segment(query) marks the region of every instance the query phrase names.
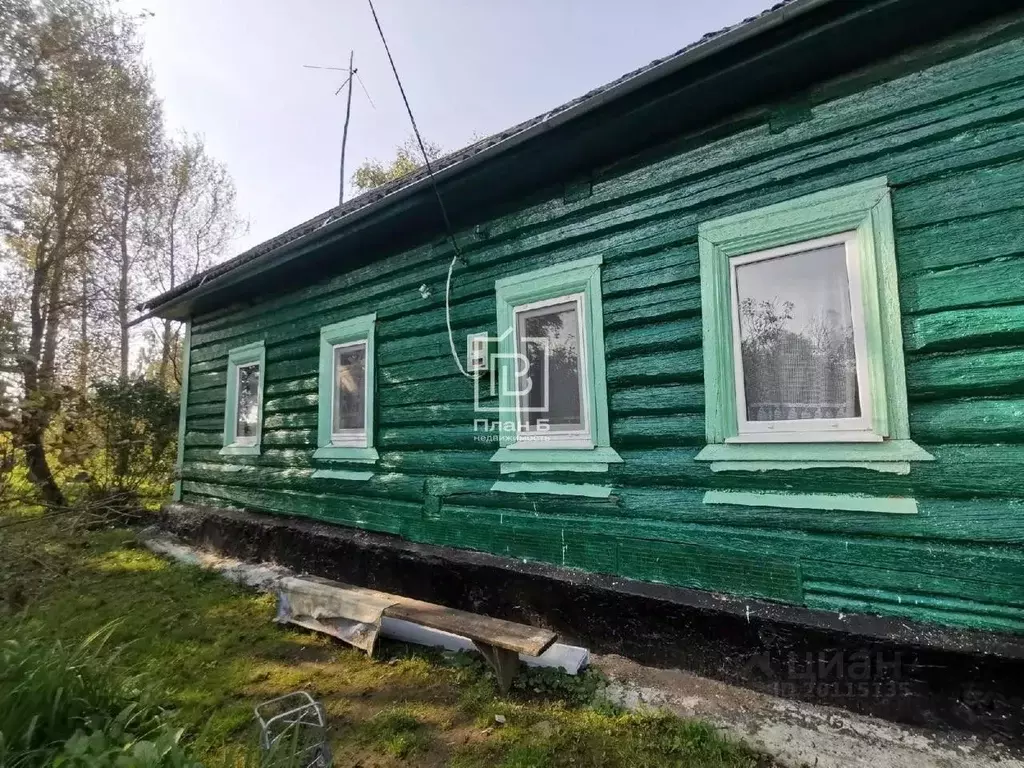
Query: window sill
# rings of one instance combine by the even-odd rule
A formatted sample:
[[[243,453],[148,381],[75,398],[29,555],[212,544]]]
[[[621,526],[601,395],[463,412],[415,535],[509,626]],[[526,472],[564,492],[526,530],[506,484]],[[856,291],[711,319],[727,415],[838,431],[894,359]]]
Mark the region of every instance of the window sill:
[[[707,445],[694,459],[710,463],[713,472],[813,469],[838,467],[859,468],[898,474],[908,474],[912,461],[933,461],[934,457],[911,440],[891,440],[879,443],[776,443],[744,444],[732,443]]]
[[[316,469],[312,475],[312,479],[323,479],[353,481],[361,482],[369,480],[374,476],[374,472],[368,471],[339,470],[331,469]]]
[[[805,494],[776,492],[707,491],[703,500],[705,504],[747,506],[849,512],[866,512],[896,514],[918,514],[917,500],[907,497],[874,497],[852,494]]]
[[[370,464],[375,463],[379,457],[378,451],[371,447],[355,447],[335,446],[331,445],[317,448],[313,454],[313,459],[320,459]]]
[[[615,450],[609,447],[583,449],[549,449],[537,448],[525,449],[508,446],[500,449],[490,458],[491,462],[501,462],[501,474],[521,472],[607,472],[609,464],[623,462]]]
[[[611,495],[612,487],[587,484],[560,483],[543,481],[508,481],[500,480],[495,482],[491,488],[491,491],[518,494],[540,494],[605,499]]]
[[[219,454],[222,455],[259,455],[261,451],[260,444],[230,444],[220,449]]]
[[[805,443],[879,443],[884,442],[884,438],[872,432],[865,430],[858,431],[808,432],[781,432],[768,431],[755,433],[751,432],[724,439],[726,444],[749,444],[782,443],[798,444]]]

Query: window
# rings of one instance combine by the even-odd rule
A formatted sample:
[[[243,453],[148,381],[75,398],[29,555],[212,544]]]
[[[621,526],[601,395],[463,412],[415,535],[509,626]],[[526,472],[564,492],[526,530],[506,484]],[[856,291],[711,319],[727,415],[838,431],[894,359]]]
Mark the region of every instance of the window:
[[[365,448],[366,442],[366,342],[333,345],[333,373],[332,422],[332,445],[352,445]]]
[[[253,445],[257,442],[259,429],[259,419],[260,363],[240,365],[236,368],[237,378],[237,396],[235,422],[234,442],[238,444]]]
[[[585,348],[580,321],[584,313],[584,293],[516,306],[515,347],[520,357],[527,364],[520,366],[516,390],[520,394],[517,412],[518,431],[535,436],[547,435],[561,444],[578,444],[582,447],[592,447],[586,403],[587,395]]]
[[[859,256],[855,231],[785,246],[730,259],[731,305],[734,353],[738,433],[728,441],[877,441],[883,438],[872,431],[870,391],[867,368],[866,330],[859,278]]]
[[[242,347],[230,350],[228,357],[227,386],[223,454],[256,454],[260,453],[265,359],[264,345],[262,341]]]
[[[498,384],[498,431],[502,447],[491,459],[501,463],[501,473],[524,471],[607,471],[607,464],[622,461],[610,445],[606,393],[600,271],[601,257],[592,257],[497,281],[498,370],[491,372]]]
[[[314,454],[315,458],[341,460],[363,463],[374,462],[378,455],[373,446],[374,340],[375,314],[369,314],[321,328],[319,390],[318,447]]]
[[[707,447],[696,457],[716,471],[856,467],[903,473],[909,472],[909,462],[932,458],[910,440],[890,196],[886,178],[873,179],[699,225]]]

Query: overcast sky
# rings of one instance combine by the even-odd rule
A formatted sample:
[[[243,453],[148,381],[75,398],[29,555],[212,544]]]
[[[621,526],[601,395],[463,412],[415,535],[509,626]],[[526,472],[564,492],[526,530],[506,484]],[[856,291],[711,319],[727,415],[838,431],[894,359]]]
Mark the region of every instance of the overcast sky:
[[[350,49],[375,106],[356,87],[346,163],[347,177],[364,158],[387,159],[412,130],[365,0],[126,0],[126,6],[155,13],[143,25],[146,49],[170,129],[204,134],[210,154],[226,163],[237,184],[239,212],[251,221],[250,233],[236,243],[231,256],[336,205],[343,98],[332,95],[345,77],[341,73],[304,69],[303,64],[346,67]],[[716,30],[762,11],[771,0],[374,0],[418,123],[424,136],[449,151],[550,109]]]

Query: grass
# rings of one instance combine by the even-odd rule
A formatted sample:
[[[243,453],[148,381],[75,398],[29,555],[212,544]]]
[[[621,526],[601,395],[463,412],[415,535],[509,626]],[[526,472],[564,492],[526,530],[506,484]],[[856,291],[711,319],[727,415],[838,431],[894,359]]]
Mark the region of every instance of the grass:
[[[568,766],[730,768],[760,768],[774,764],[768,759],[721,737],[705,725],[658,713],[624,713],[602,704],[593,696],[601,681],[594,672],[576,679],[539,670],[522,675],[510,698],[496,696],[493,678],[478,659],[385,642],[373,661],[333,639],[273,624],[274,599],[236,587],[209,573],[168,562],[138,547],[132,530],[76,530],[64,521],[43,521],[0,528],[0,638],[28,632],[49,637],[74,650],[86,638],[108,626],[104,647],[117,652],[107,665],[112,690],[128,684],[151,686],[174,726],[185,729],[184,744],[206,766],[249,765],[256,740],[252,709],[257,702],[302,688],[312,693],[326,708],[337,766],[453,766],[457,768],[540,768]],[[0,514],[0,527],[12,519]]]

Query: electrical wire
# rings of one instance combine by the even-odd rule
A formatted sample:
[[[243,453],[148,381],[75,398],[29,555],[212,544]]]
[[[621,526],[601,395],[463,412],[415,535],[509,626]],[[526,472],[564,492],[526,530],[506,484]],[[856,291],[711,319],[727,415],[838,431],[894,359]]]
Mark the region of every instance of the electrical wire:
[[[473,379],[477,378],[465,369],[455,347],[451,318],[450,304],[452,275],[457,260],[463,257],[457,241],[445,206],[437,184],[432,166],[392,55],[372,0],[367,0],[376,26],[398,86],[415,135],[423,156],[425,167],[438,203],[445,227],[453,248],[454,254],[449,265],[446,282],[445,297],[445,310],[449,344],[451,352],[460,373],[467,378]]]
[[[371,106],[375,110],[375,105],[365,85],[362,80],[361,76],[358,73],[357,69],[354,74]]]

